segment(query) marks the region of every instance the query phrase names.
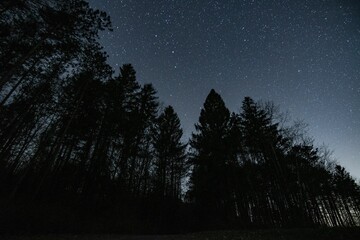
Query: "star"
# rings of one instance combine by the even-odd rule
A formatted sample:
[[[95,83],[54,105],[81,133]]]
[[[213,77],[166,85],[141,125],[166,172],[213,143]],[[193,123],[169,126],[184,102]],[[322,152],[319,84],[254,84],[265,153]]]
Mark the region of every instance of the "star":
[[[307,0],[303,2],[279,0],[259,1],[160,1],[151,0],[113,1],[89,0],[92,6],[106,11],[111,17],[114,28],[114,32],[102,33],[100,40],[106,52],[110,53],[108,61],[116,70],[121,63],[132,63],[137,71],[141,71],[141,81],[153,83],[159,94],[159,99],[173,106],[180,116],[186,116],[186,122],[182,118],[185,138],[188,138],[194,130],[194,124],[198,121],[199,111],[210,89],[214,88],[221,93],[230,111],[237,111],[244,96],[250,96],[257,100],[269,100],[279,104],[282,111],[289,111],[293,118],[300,118],[309,123],[309,132],[319,144],[326,142],[334,152],[334,156],[357,177],[360,178],[360,162],[353,156],[360,156],[358,145],[360,141],[360,76],[359,72],[360,60],[359,56],[360,36],[359,5],[351,1],[337,1],[331,4]],[[177,98],[171,97],[176,92]],[[351,131],[345,126],[350,126]]]

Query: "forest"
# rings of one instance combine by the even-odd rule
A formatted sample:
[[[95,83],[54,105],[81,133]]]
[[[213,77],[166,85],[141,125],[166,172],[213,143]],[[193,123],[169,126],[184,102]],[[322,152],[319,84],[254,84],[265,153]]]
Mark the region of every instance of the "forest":
[[[99,42],[99,31],[112,31],[110,17],[104,12],[93,9],[84,0],[2,0],[0,4],[0,232],[15,233],[113,232],[128,233],[174,233],[204,230],[227,229],[315,227],[351,227],[360,225],[360,186],[343,167],[331,159],[329,151],[316,147],[313,140],[305,134],[301,123],[289,123],[275,105],[270,102],[261,102],[248,97],[239,100],[239,112],[230,112],[220,95],[212,89],[205,100],[194,132],[188,142],[184,139],[179,117],[172,106],[162,107],[152,84],[140,84],[136,78],[136,72],[131,64],[123,64],[117,75],[107,62],[107,55]]]

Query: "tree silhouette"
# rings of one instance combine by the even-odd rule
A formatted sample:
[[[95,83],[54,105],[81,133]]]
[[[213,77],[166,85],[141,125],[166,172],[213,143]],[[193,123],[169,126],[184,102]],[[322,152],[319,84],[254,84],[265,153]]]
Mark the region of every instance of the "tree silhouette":
[[[193,170],[191,178],[191,196],[197,205],[202,217],[211,224],[221,224],[228,218],[227,211],[229,203],[233,196],[233,189],[231,189],[230,169],[233,167],[233,161],[229,147],[229,139],[231,126],[230,113],[219,94],[212,89],[206,99],[200,114],[199,123],[195,125],[196,131],[192,136],[190,143],[193,150],[191,160],[193,164]]]
[[[124,64],[116,77],[107,62],[107,56],[98,42],[98,31],[111,30],[109,17],[105,13],[91,9],[84,0],[56,1],[34,0],[4,1],[0,3],[0,199],[0,231],[15,232],[51,232],[84,231],[157,232],[225,228],[264,227],[344,226],[358,226],[360,221],[360,187],[345,169],[331,160],[328,151],[316,148],[312,140],[302,135],[298,124],[282,123],[275,116],[276,110],[272,104],[261,104],[248,97],[244,97],[240,113],[231,113],[218,93],[212,89],[206,99],[187,150],[179,118],[172,106],[160,110],[156,91],[152,84],[140,84],[136,77],[136,72],[131,64]],[[184,199],[186,180],[189,176],[189,188]]]
[[[0,23],[5,30],[8,29],[9,34],[4,34],[0,36],[4,49],[0,54],[0,60],[3,66],[0,70],[0,112],[3,105],[7,104],[11,98],[18,94],[23,94],[25,88],[39,84],[47,81],[56,88],[63,83],[65,74],[78,73],[87,68],[84,64],[91,55],[100,54],[101,48],[96,39],[99,30],[110,29],[111,24],[108,16],[103,12],[92,10],[89,6],[87,2],[81,0],[61,1],[40,1],[28,0],[26,1],[17,1],[22,4],[8,4],[9,7],[0,15]]]
[[[154,135],[155,165],[155,180],[154,178],[156,192],[162,197],[167,197],[175,199],[181,199],[181,182],[185,172],[185,159],[186,161],[185,149],[186,145],[181,142],[181,140],[183,133],[180,125],[180,121],[172,106],[167,106],[158,118]]]

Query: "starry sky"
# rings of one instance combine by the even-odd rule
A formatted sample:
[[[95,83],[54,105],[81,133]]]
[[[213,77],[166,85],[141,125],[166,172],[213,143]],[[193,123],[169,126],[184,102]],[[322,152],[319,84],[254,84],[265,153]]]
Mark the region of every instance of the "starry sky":
[[[211,87],[221,94],[228,108],[232,111],[239,112],[243,98],[249,96],[256,100],[271,101],[280,106],[281,111],[288,111],[293,119],[301,119],[309,124],[309,134],[314,137],[317,145],[325,144],[334,151],[333,155],[355,178],[360,179],[360,1],[355,0],[156,0],[88,0],[91,6],[105,11],[111,16],[114,32],[101,32],[101,42],[109,56],[108,62],[117,71],[123,63],[133,63],[140,83],[153,83],[164,106],[171,104],[179,114],[185,134],[185,138],[189,138],[199,117],[201,107]]]

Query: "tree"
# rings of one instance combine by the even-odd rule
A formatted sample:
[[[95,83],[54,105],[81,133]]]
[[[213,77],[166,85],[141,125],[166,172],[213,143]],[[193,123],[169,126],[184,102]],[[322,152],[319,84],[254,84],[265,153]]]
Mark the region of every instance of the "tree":
[[[227,177],[231,176],[230,169],[234,167],[231,163],[233,163],[233,159],[231,155],[231,149],[229,149],[229,139],[231,126],[230,113],[220,95],[212,89],[206,99],[200,114],[199,123],[195,125],[196,133],[193,133],[190,143],[192,150],[191,162],[193,163],[193,169],[191,179],[191,186],[190,195],[196,204],[204,220],[211,224],[217,224],[224,223],[229,216],[227,210],[233,197],[232,180]],[[230,214],[234,215],[236,214],[233,208]],[[231,208],[235,207],[231,203]]]
[[[103,12],[91,9],[88,3],[82,0],[59,1],[29,0],[24,1],[16,1],[20,4],[10,4],[0,15],[0,27],[4,29],[4,33],[0,35],[0,39],[4,50],[0,52],[0,62],[3,67],[0,70],[0,93],[4,94],[1,105],[5,104],[11,95],[15,94],[20,87],[27,82],[34,84],[34,77],[40,74],[46,69],[57,68],[56,65],[67,66],[63,71],[68,72],[70,68],[73,71],[81,69],[82,58],[87,55],[86,49],[99,49],[99,44],[97,43],[98,31],[107,29],[111,31],[111,25],[110,18]]]
[[[180,125],[180,120],[172,107],[168,106],[158,118],[153,138],[154,138],[155,164],[155,175],[154,180],[156,193],[163,197],[167,197],[175,199],[181,199],[181,182],[185,172],[185,162],[186,158],[185,151],[186,145],[181,142],[183,132]]]

